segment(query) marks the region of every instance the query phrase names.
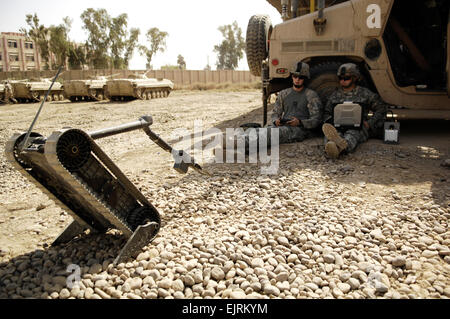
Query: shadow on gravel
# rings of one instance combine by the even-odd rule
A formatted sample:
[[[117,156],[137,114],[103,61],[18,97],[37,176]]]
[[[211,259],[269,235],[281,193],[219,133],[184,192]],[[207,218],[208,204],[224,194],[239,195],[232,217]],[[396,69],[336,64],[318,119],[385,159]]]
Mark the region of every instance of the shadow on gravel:
[[[66,288],[67,280],[73,283],[76,278],[76,272],[74,268],[68,268],[69,265],[75,265],[79,267],[79,273],[83,276],[88,273],[95,274],[106,270],[109,264],[111,264],[126,242],[125,236],[120,235],[118,231],[112,231],[105,234],[93,233],[95,234],[85,234],[77,237],[67,243],[36,250],[13,258],[6,262],[0,263],[0,298],[42,298],[42,293],[47,292],[49,296],[52,292],[59,292],[64,288]]]
[[[324,153],[323,137],[317,137],[298,143],[280,145],[280,168],[291,171],[308,170],[319,172],[336,182],[350,184],[361,188],[360,193],[364,193],[364,185],[369,183],[386,186],[385,190],[391,188],[393,194],[396,185],[412,186],[418,184],[431,183],[430,196],[435,203],[443,208],[450,208],[450,168],[443,165],[445,160],[450,158],[450,121],[442,120],[403,120],[401,123],[399,144],[385,144],[381,139],[372,139],[360,145],[354,153],[342,156],[337,160],[326,159]],[[207,170],[213,172],[227,172],[227,170],[243,170],[247,172],[239,178],[255,179],[261,176],[260,165],[249,164],[246,157],[246,164],[233,164],[207,163],[202,166]],[[251,122],[262,123],[262,116],[263,112],[262,107],[247,113],[240,117],[220,122],[213,126],[223,131],[227,128],[237,128],[242,124]],[[267,176],[273,179],[279,178],[280,174]],[[174,145],[180,140],[170,140],[169,144]],[[203,147],[210,142],[203,140]]]

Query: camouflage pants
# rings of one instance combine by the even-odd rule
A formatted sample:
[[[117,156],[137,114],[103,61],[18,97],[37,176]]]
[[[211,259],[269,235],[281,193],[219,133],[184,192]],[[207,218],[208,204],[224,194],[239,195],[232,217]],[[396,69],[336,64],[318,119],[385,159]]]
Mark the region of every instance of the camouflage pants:
[[[305,128],[299,127],[285,126],[281,126],[277,127],[273,125],[270,125],[264,128],[256,128],[255,130],[256,134],[251,134],[252,130],[248,130],[244,133],[245,141],[245,146],[246,150],[248,150],[250,143],[258,143],[253,145],[258,145],[262,135],[264,134],[267,142],[267,146],[272,145],[271,136],[272,138],[272,129],[279,128],[279,144],[284,144],[298,142],[302,141],[311,136],[311,132]]]
[[[369,131],[364,127],[363,129],[357,130],[350,129],[343,132],[339,132],[340,135],[346,140],[348,144],[348,149],[347,147],[346,152],[350,153],[354,151],[357,147],[359,145],[365,142],[369,139]],[[328,141],[326,137],[325,136],[325,145]]]

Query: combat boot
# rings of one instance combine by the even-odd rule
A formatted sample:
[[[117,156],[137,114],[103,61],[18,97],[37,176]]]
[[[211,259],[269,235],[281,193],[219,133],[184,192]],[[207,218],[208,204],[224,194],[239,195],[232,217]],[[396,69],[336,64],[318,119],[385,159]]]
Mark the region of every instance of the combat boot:
[[[340,152],[335,142],[331,141],[328,141],[325,146],[325,152],[328,157],[329,158],[333,159],[337,159],[340,153]]]
[[[341,152],[347,149],[348,145],[347,141],[343,138],[341,137],[339,133],[333,125],[326,123],[322,125],[322,130],[325,136],[328,140],[328,141],[325,146],[325,151],[327,155],[331,158],[337,158]]]

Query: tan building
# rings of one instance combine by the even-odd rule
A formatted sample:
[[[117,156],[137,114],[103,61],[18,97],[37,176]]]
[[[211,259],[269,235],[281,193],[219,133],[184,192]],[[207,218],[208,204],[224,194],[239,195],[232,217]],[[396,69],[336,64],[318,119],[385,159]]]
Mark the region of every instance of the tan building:
[[[39,70],[43,70],[43,64],[37,47],[32,40],[27,40],[24,34],[12,32],[2,32],[0,35],[0,71],[18,71]]]

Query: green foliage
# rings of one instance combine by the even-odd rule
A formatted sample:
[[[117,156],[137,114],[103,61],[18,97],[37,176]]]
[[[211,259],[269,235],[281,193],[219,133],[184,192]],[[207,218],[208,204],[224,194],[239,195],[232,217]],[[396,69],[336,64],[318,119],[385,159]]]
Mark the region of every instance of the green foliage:
[[[114,18],[109,15],[106,9],[98,9],[88,8],[81,14],[81,18],[84,24],[83,27],[88,33],[88,39],[86,43],[87,53],[87,58],[90,64],[95,68],[105,68],[112,67],[118,69],[124,69],[128,68],[130,58],[131,58],[136,47],[140,30],[137,28],[132,28],[128,32],[128,14],[121,14]]]
[[[150,28],[146,34],[147,40],[150,44],[150,48],[142,45],[139,46],[139,51],[141,55],[145,56],[147,60],[146,67],[148,69],[152,69],[151,61],[154,55],[158,52],[164,52],[166,47],[166,39],[169,33],[161,31],[157,28]]]
[[[56,65],[60,66],[61,65],[66,65],[66,60],[69,55],[70,47],[70,42],[68,38],[68,34],[70,30],[72,22],[68,17],[63,18],[64,23],[57,26],[52,26],[49,28],[50,38],[49,45],[50,51],[54,53],[56,58]]]
[[[221,26],[217,29],[223,34],[224,39],[220,45],[214,45],[214,51],[218,53],[217,61],[216,65],[218,70],[224,69],[229,70],[234,70],[238,65],[239,61],[243,56],[243,52],[245,48],[245,42],[242,36],[242,31],[235,20],[232,25],[227,25]]]
[[[34,41],[34,43],[38,46],[41,57],[46,64],[44,68],[49,69],[51,64],[51,57],[53,53],[56,60],[53,66],[52,64],[53,69],[57,69],[58,66],[62,65],[66,66],[66,58],[70,55],[71,45],[68,36],[72,22],[70,18],[68,17],[63,18],[63,23],[57,26],[46,27],[40,24],[36,13],[33,15],[30,14],[26,15],[26,22],[29,29],[25,28],[21,28],[20,31],[24,33],[26,37]]]
[[[183,56],[180,53],[177,58],[177,64],[179,69],[184,70],[186,69],[186,63]]]
[[[110,17],[105,9],[94,10],[93,8],[87,8],[81,15],[82,22],[84,23],[83,27],[88,33],[88,39],[86,42],[86,46],[88,51],[87,58],[91,65],[95,68],[108,68],[109,56],[108,58],[109,36],[108,38],[111,17]]]
[[[73,43],[70,43],[69,50],[68,63],[69,61],[69,68],[72,69],[80,70],[87,62],[86,53],[86,49],[84,45],[78,45],[78,46]]]
[[[178,70],[180,69],[178,65],[168,65],[170,64],[162,66],[161,67],[160,69],[163,70]]]
[[[34,15],[30,14],[26,14],[26,22],[29,29],[23,28],[20,29],[20,32],[24,33],[26,37],[32,40],[38,46],[40,53],[41,57],[47,64],[48,69],[48,63],[50,56],[49,39],[48,41],[49,35],[49,30],[45,26],[40,24],[36,12]]]

